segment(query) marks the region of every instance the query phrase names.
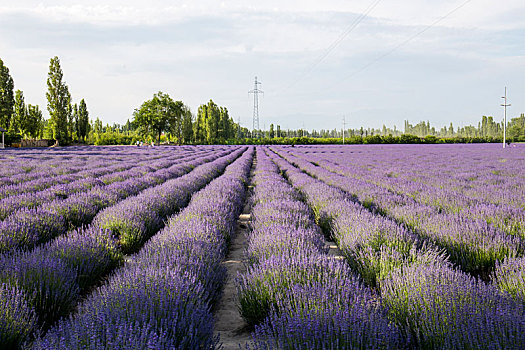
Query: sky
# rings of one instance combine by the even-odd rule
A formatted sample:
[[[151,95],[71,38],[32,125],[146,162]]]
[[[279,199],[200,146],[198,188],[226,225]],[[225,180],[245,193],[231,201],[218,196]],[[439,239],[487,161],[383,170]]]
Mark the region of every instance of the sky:
[[[195,112],[200,105],[212,99],[218,105],[227,107],[234,120],[251,129],[254,100],[248,91],[253,89],[255,76],[263,83],[259,87],[265,94],[259,97],[260,128],[268,129],[271,123],[280,125],[282,129],[341,129],[344,117],[347,128],[394,126],[401,129],[406,119],[413,123],[428,121],[437,128],[452,122],[457,126],[476,125],[483,115],[493,115],[498,122],[503,119],[502,96],[507,86],[509,119],[525,112],[525,2],[521,0],[498,2],[491,0],[322,0],[213,1],[209,0],[179,1],[93,0],[84,2],[64,1],[0,0],[0,57],[9,69],[15,83],[15,88],[23,91],[27,103],[38,104],[47,116],[45,91],[50,58],[59,56],[65,79],[75,103],[85,98],[91,118],[99,118],[105,123],[123,123],[132,118],[133,111],[160,90],[176,100],[181,100]]]

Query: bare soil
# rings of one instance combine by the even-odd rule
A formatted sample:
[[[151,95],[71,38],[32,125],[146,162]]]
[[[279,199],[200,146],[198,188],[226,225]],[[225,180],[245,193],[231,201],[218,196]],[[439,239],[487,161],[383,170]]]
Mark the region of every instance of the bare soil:
[[[229,254],[223,263],[227,270],[227,275],[223,289],[223,293],[221,299],[216,306],[214,315],[215,317],[215,334],[220,334],[220,340],[224,350],[245,348],[245,344],[251,340],[251,333],[246,323],[239,313],[235,283],[235,279],[237,275],[246,271],[245,265],[243,261],[244,255],[244,251],[247,246],[247,238],[249,231],[250,212],[251,208],[249,198],[247,198],[243,211],[238,220],[236,230],[230,246]],[[251,179],[255,165],[255,160],[250,178]]]
[[[334,259],[344,259],[344,258],[341,251],[338,247],[335,242],[325,240],[325,247],[327,247],[329,248],[328,255],[334,257]]]

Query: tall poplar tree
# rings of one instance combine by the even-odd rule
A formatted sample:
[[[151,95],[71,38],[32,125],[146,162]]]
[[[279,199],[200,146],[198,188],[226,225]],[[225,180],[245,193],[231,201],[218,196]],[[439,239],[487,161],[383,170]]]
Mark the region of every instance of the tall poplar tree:
[[[68,124],[70,120],[71,110],[71,96],[67,85],[63,80],[63,73],[60,64],[59,58],[56,56],[50,60],[49,72],[47,80],[48,90],[46,94],[47,100],[47,108],[50,115],[49,123],[53,134],[53,138],[56,140],[57,144],[63,143],[67,143],[69,139],[68,130]]]
[[[25,122],[21,126],[21,130],[24,135],[28,135],[33,138],[37,138],[41,136],[43,127],[43,120],[42,113],[38,105],[34,106],[30,104],[27,105],[27,110]]]
[[[175,136],[178,144],[182,144],[183,135],[183,115],[185,106],[182,101],[174,101],[168,103],[169,109],[169,127],[171,135]]]
[[[207,111],[207,107],[206,105],[202,105],[198,107],[197,118],[195,122],[194,133],[194,139],[196,143],[201,144],[205,142],[206,140],[206,129]]]
[[[232,137],[232,126],[233,122],[229,116],[228,111],[226,107],[220,107],[220,113],[219,132],[219,136],[222,140],[226,140]]]
[[[87,108],[87,106],[84,99],[83,98],[80,102],[78,113],[78,134],[79,138],[81,141],[85,141],[89,131],[89,114]]]
[[[14,81],[9,73],[9,69],[5,66],[2,60],[0,58],[0,127],[1,127],[7,130],[9,128],[9,124],[13,114],[14,106],[15,102],[14,95]]]
[[[9,124],[9,132],[16,134],[21,133],[21,129],[22,125],[26,123],[26,117],[27,113],[26,108],[23,92],[20,90],[16,90],[15,97],[14,112],[12,115],[11,120]]]
[[[189,107],[185,106],[184,105],[183,114],[183,133],[182,131],[183,136],[183,140],[184,144],[190,144],[193,140],[193,116]]]
[[[72,105],[72,109],[71,120],[69,124],[69,131],[68,131],[73,141],[78,140],[76,141],[80,140],[79,131],[79,109],[77,104],[75,103],[76,104]],[[75,138],[76,135],[76,140]]]
[[[218,137],[218,133],[220,117],[220,111],[218,106],[210,99],[207,106],[207,110],[206,131],[206,140],[208,144],[212,144],[216,142]]]

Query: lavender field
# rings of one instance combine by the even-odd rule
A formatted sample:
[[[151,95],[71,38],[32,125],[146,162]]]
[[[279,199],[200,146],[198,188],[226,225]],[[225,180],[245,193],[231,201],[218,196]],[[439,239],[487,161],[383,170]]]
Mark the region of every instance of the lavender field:
[[[524,349],[525,345],[525,144],[503,149],[498,144],[475,145],[233,146],[135,147],[73,147],[44,150],[2,150],[0,156],[0,349],[453,349]]]

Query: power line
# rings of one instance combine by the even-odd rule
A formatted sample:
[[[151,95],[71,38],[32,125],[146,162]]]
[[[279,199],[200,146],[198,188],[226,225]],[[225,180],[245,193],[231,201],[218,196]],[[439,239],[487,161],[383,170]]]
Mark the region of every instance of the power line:
[[[283,92],[289,89],[303,79],[313,71],[317,65],[321,63],[343,40],[358,26],[381,1],[382,0],[374,0],[366,9],[364,13],[360,14],[345,30],[336,40],[332,42],[316,60],[309,66],[305,69],[299,77],[281,91],[279,92]]]
[[[375,63],[387,56],[391,54],[417,37],[421,35],[445,19],[463,7],[467,4],[473,0],[467,0],[449,12],[444,16],[438,19],[426,27],[421,30],[400,43],[394,47],[378,57],[366,64],[356,71],[350,75],[342,79],[341,82],[348,79],[353,77],[359,73],[363,71]]]

